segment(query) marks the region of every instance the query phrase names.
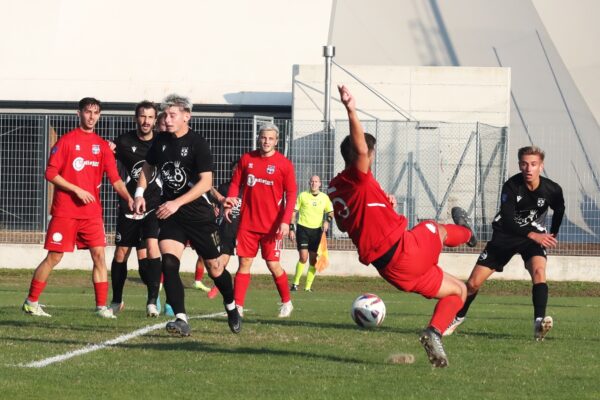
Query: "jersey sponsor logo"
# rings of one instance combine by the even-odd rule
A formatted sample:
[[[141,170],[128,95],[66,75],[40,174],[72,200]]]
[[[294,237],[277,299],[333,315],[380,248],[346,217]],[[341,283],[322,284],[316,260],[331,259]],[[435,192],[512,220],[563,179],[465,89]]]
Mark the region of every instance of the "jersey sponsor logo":
[[[268,166],[266,170],[267,173],[270,174],[274,174],[275,172],[275,166],[273,165],[268,165]]]
[[[137,149],[137,146],[132,146],[131,149],[133,153],[135,153]]]
[[[182,147],[181,150],[181,155],[182,157],[186,157],[188,153],[188,147]]]
[[[267,186],[273,186],[274,182],[269,180],[264,179],[255,177],[253,174],[249,174],[247,178],[247,185],[248,187],[252,187],[259,183],[263,184]]]
[[[539,207],[543,207],[545,204],[545,199],[543,198],[538,198],[537,201],[537,206]]]
[[[72,165],[74,169],[74,170],[79,171],[83,170],[85,166],[98,167],[100,163],[97,161],[84,160],[82,157],[78,157],[73,160],[73,161]]]
[[[528,226],[526,225],[531,225],[533,222],[537,220],[538,216],[537,209],[532,209],[534,210],[526,210],[520,213],[521,214],[516,214],[514,219],[515,223],[521,227]]]
[[[133,166],[130,172],[130,177],[137,182],[139,180],[145,160],[140,160]],[[148,183],[149,184],[153,182],[156,178],[156,168],[152,168],[152,175]]]
[[[186,187],[188,180],[187,174],[185,170],[180,167],[180,161],[173,162],[169,161],[162,165],[161,170],[161,175],[163,183],[170,189],[176,193]]]
[[[63,235],[59,232],[56,232],[52,234],[52,242],[55,243],[61,243],[63,239]]]
[[[341,197],[337,197],[332,200],[332,201],[335,212],[335,214],[342,218],[346,219],[350,215],[350,211],[348,207],[347,208],[347,204]]]
[[[78,151],[80,151],[80,145],[78,144],[75,145],[75,150]]]
[[[92,147],[92,152],[95,156],[96,155],[100,154],[100,146],[97,144],[93,144]]]
[[[478,259],[481,261],[486,260],[488,256],[488,254],[486,250],[485,250],[480,254]]]

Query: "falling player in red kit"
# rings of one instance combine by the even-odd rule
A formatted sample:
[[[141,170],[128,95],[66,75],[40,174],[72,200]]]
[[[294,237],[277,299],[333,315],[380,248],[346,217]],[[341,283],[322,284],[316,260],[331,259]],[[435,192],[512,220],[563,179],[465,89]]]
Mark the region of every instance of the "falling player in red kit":
[[[55,185],[54,195],[51,210],[52,218],[49,224],[44,247],[49,253],[36,269],[33,275],[28,296],[22,307],[23,311],[31,315],[50,317],[39,305],[38,299],[45,287],[48,277],[53,269],[62,259],[64,252],[72,252],[76,244],[79,249],[89,248],[93,263],[92,275],[94,284],[97,315],[104,318],[114,318],[112,309],[106,306],[108,290],[108,280],[105,253],[106,243],[100,198],[100,187],[105,172],[113,186],[132,211],[133,201],[119,175],[114,155],[106,141],[93,132],[101,112],[101,103],[93,98],[84,98],[79,103],[78,115],[80,120],[80,126],[61,137],[52,148],[45,175],[46,179]]]
[[[281,305],[278,317],[283,318],[289,317],[293,309],[287,275],[280,262],[283,237],[289,235],[289,228],[296,198],[296,184],[294,168],[290,160],[276,150],[279,136],[279,128],[271,123],[259,127],[259,149],[243,155],[234,173],[224,206],[226,219],[231,222],[232,209],[239,204],[240,184],[243,190],[240,214],[240,223],[237,235],[237,252],[239,259],[239,267],[234,282],[234,297],[241,315],[243,315],[244,300],[250,283],[250,269],[260,244],[261,254],[272,275],[281,298]]]
[[[397,214],[394,209],[396,202],[394,196],[385,193],[370,171],[375,154],[375,138],[364,131],[357,114],[355,100],[346,87],[340,85],[339,90],[342,102],[347,110],[350,126],[350,134],[341,143],[341,152],[346,165],[344,170],[329,182],[328,194],[333,204],[337,227],[348,234],[357,248],[360,262],[366,265],[373,264],[384,279],[400,290],[418,293],[427,298],[439,299],[427,328],[421,333],[420,340],[426,351],[430,362],[436,367],[446,367],[448,363],[441,336],[465,301],[466,287],[459,279],[443,271],[437,264],[443,244],[451,247],[466,243],[472,246],[476,245],[476,240],[468,226],[464,210],[457,208],[453,209],[453,217],[457,224],[440,224],[434,221],[424,221],[407,231],[407,220],[405,216]]]

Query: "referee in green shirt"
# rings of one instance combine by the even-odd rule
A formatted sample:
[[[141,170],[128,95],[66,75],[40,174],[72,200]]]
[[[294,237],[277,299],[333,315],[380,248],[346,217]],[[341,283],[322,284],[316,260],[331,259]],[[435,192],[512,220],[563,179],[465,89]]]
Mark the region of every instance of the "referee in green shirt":
[[[305,291],[312,292],[311,288],[316,272],[317,253],[322,234],[328,230],[333,217],[333,206],[328,196],[324,193],[320,191],[321,185],[321,181],[319,176],[316,175],[311,177],[309,182],[310,190],[302,192],[298,196],[294,210],[290,227],[290,238],[296,241],[299,254],[299,260],[296,266],[296,270],[293,283],[291,286],[291,291],[297,291],[306,261],[309,260],[309,268],[306,280]],[[295,223],[297,217],[297,223]]]

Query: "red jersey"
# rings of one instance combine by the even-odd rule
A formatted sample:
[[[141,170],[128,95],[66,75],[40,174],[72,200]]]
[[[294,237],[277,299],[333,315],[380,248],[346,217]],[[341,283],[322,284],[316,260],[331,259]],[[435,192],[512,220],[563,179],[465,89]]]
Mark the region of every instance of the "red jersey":
[[[333,204],[336,222],[339,229],[348,233],[358,251],[360,262],[367,265],[383,255],[400,239],[407,227],[407,218],[396,213],[389,202],[385,193],[370,171],[363,173],[353,166],[347,168],[331,180],[327,192]]]
[[[290,160],[278,152],[268,157],[262,157],[259,150],[254,150],[243,155],[234,173],[227,197],[238,197],[240,190],[240,183],[243,187],[243,192],[240,222],[240,228],[259,233],[275,233],[282,222],[290,223],[295,204],[297,191],[294,168]]]
[[[80,219],[85,219],[102,217],[102,209],[100,199],[100,190],[103,174],[106,173],[111,183],[121,180],[117,170],[115,158],[106,141],[93,132],[86,132],[78,128],[69,132],[60,138],[51,150],[45,175],[46,179],[50,181],[59,175],[67,181],[91,193],[95,198],[95,202],[84,205],[74,193],[65,191],[55,186],[51,212],[52,216]]]

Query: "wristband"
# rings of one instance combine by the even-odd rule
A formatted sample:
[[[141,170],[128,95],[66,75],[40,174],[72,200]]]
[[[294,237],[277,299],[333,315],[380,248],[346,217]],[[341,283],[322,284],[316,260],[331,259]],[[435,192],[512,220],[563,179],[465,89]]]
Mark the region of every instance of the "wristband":
[[[137,187],[135,191],[134,198],[141,197],[143,197],[145,189],[141,187]]]
[[[295,231],[295,226],[294,224],[290,224],[289,227],[291,231]]]

